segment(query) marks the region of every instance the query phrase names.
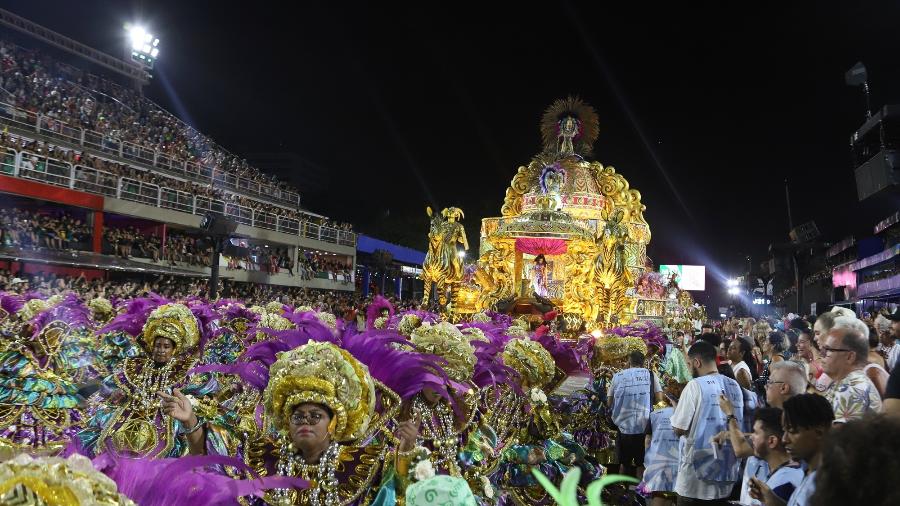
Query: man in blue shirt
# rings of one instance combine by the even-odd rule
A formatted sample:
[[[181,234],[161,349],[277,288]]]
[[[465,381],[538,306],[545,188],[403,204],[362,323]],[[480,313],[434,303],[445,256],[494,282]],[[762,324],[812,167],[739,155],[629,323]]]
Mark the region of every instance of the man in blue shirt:
[[[628,359],[630,367],[614,374],[609,391],[609,404],[611,408],[612,420],[617,427],[616,452],[622,473],[639,478],[638,469],[644,466],[644,440],[652,406],[655,380],[651,372],[643,367],[644,355],[637,351],[630,354]]]
[[[792,461],[784,446],[783,438],[784,432],[782,426],[782,410],[777,408],[759,408],[755,414],[751,439],[755,456],[766,461],[768,470],[765,483],[777,497],[785,501],[789,500],[793,492],[800,484],[805,474],[798,463]],[[756,479],[761,479],[757,475]]]

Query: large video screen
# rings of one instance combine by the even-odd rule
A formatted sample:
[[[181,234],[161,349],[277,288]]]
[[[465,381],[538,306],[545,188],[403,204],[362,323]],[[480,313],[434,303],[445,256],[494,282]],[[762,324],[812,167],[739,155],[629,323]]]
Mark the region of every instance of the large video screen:
[[[667,279],[674,273],[679,287],[683,290],[701,291],[705,291],[705,266],[687,265],[660,265],[659,272]]]

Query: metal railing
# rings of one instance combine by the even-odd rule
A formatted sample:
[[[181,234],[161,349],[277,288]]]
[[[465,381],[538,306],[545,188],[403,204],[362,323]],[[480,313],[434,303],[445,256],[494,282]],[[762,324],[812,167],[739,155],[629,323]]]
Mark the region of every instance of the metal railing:
[[[214,173],[216,183],[223,188],[272,201],[277,200],[281,205],[299,206],[299,194],[281,189],[275,185],[262,184],[247,178],[192,162],[175,158],[166,153],[133,143],[124,141],[109,133],[103,133],[71,125],[50,116],[18,108],[13,104],[0,102],[0,122],[25,130],[34,132],[48,137],[60,139],[71,144],[87,148],[141,164],[147,167],[159,168],[203,184],[209,184],[213,179]]]
[[[80,165],[76,165],[74,169],[74,174],[73,178],[74,184],[72,188],[90,193],[94,193],[116,198],[118,191],[118,178],[113,174],[88,167]]]
[[[211,212],[227,216],[237,223],[320,241],[355,247],[356,235],[351,232],[285,217],[267,211],[257,211],[245,206],[141,181],[133,178],[117,176],[111,173],[78,164],[74,164],[51,157],[4,147],[0,154],[0,174],[30,179],[57,186],[141,203],[155,207],[199,215]]]

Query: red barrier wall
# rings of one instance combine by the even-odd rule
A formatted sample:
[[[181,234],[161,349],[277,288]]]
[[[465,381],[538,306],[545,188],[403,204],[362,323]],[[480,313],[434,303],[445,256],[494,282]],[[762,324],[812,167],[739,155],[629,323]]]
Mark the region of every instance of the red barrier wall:
[[[0,192],[13,194],[65,204],[103,211],[103,197],[69,189],[18,178],[0,175]]]

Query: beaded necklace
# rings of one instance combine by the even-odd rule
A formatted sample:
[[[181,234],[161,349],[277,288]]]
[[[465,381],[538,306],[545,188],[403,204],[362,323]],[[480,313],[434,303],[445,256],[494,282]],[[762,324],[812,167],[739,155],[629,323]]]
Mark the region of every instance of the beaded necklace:
[[[507,391],[502,396],[496,407],[490,409],[488,416],[488,425],[495,429],[497,437],[497,448],[503,447],[509,437],[517,430],[521,416],[523,401],[511,391]]]
[[[459,441],[454,429],[454,420],[452,410],[443,402],[439,402],[432,407],[427,404],[421,397],[417,396],[413,402],[412,411],[414,419],[421,420],[422,424],[417,444],[421,446],[424,440],[431,440],[434,450],[430,457],[435,468],[439,469],[443,467],[449,470],[451,474],[458,474],[457,461],[458,445]]]
[[[159,392],[165,390],[169,385],[169,377],[176,361],[173,359],[161,367],[156,367],[152,361],[148,360],[144,365],[139,375],[134,383],[138,390],[134,394],[135,402],[142,408],[146,410],[152,409],[159,406]]]
[[[339,506],[338,483],[335,472],[340,451],[340,445],[333,440],[320,457],[318,464],[313,465],[305,463],[305,459],[300,453],[293,450],[293,446],[284,439],[276,469],[278,474],[284,476],[299,476],[309,481],[312,488],[308,489],[310,506]],[[293,490],[289,489],[275,489],[270,492],[277,504],[290,504]]]

